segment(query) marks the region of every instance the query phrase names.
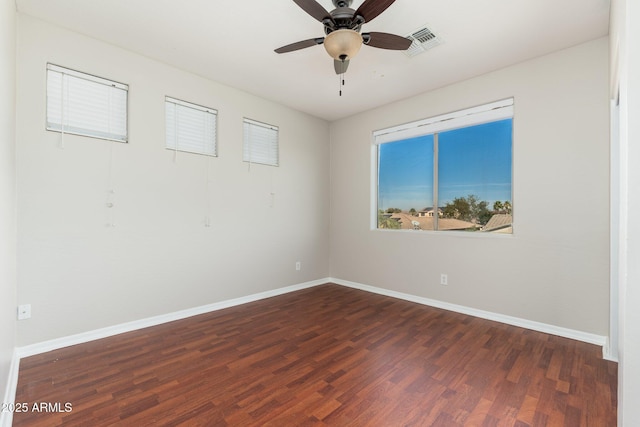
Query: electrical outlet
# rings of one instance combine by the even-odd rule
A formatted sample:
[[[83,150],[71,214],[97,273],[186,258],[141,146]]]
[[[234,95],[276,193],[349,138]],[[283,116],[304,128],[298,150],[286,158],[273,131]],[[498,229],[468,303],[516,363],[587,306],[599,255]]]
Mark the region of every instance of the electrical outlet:
[[[441,274],[440,280],[440,284],[445,286],[448,285],[448,275],[446,274]]]
[[[30,319],[31,315],[31,305],[29,304],[25,304],[23,305],[19,305],[18,308],[18,320]]]
[[[296,271],[300,271],[301,269],[301,262],[299,261],[297,261],[295,265],[295,267]]]

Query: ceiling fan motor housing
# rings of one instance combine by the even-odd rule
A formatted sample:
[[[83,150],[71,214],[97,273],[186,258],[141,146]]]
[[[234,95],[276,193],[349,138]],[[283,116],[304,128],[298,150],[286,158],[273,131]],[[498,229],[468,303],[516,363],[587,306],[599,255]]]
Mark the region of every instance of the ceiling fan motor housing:
[[[327,19],[323,21],[325,33],[327,35],[333,31],[340,29],[351,29],[359,32],[364,21],[363,17],[355,16],[356,11],[355,10],[345,6],[340,6],[330,12],[332,19]]]

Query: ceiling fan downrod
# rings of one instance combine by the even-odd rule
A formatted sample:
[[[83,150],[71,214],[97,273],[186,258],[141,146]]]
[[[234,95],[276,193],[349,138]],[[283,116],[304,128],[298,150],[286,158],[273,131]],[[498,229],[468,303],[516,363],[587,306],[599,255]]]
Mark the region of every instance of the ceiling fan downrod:
[[[346,7],[350,7],[351,3],[352,5],[353,0],[332,0],[333,5],[337,8]]]

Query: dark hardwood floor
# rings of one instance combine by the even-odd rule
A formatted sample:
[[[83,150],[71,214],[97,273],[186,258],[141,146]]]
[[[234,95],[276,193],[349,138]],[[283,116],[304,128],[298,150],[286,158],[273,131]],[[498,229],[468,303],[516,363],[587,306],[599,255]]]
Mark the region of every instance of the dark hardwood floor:
[[[617,364],[602,360],[597,346],[330,284],[22,359],[15,403],[28,403],[29,412],[14,414],[14,426],[308,426],[586,426],[603,427],[616,425]],[[31,411],[34,404],[45,411]]]

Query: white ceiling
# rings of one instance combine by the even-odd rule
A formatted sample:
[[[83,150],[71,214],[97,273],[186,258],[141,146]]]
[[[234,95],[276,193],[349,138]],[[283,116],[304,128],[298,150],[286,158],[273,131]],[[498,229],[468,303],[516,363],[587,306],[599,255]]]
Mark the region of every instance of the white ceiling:
[[[426,25],[444,40],[442,44],[411,59],[403,53],[364,46],[350,64],[342,96],[338,95],[339,81],[333,69],[333,62],[321,45],[281,55],[272,52],[275,48],[298,41],[323,36],[322,24],[311,17],[290,0],[55,0],[16,0],[18,12],[28,14],[222,83],[331,121],[529,59],[607,35],[609,26],[609,0],[398,0],[381,15],[363,26],[363,32],[380,31],[405,36]],[[317,0],[327,10],[333,10],[332,0]],[[352,8],[356,9],[364,0],[354,0]]]

